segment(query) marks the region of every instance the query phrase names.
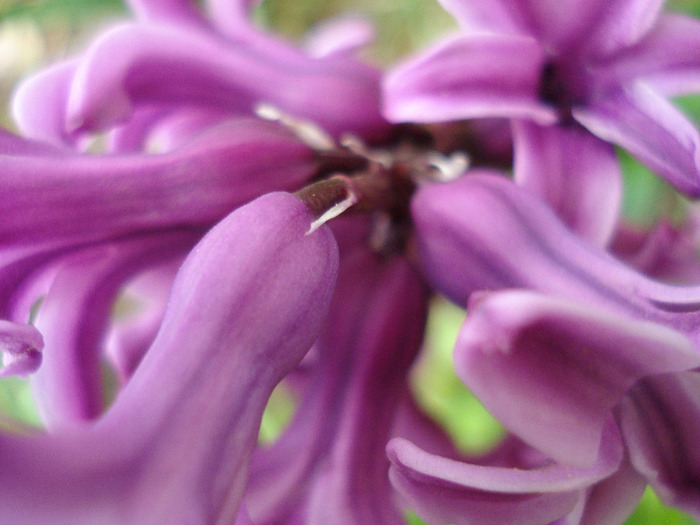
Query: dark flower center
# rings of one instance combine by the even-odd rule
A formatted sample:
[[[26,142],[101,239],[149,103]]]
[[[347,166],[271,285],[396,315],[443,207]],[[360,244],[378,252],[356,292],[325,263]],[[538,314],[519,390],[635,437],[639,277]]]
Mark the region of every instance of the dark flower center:
[[[538,90],[538,96],[539,100],[555,108],[558,112],[561,123],[566,124],[573,123],[572,108],[585,103],[585,80],[583,76],[571,68],[550,60],[542,68]]]

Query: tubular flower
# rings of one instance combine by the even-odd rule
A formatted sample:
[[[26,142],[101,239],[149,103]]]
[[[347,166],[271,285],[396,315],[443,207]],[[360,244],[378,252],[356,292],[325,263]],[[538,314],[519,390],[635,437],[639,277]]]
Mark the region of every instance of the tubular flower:
[[[432,525],[621,523],[650,484],[663,500],[700,517],[698,498],[700,419],[700,288],[693,284],[698,270],[694,219],[636,230],[616,227],[622,188],[613,143],[627,149],[683,192],[700,196],[697,131],[662,97],[698,89],[697,22],[661,13],[661,1],[566,2],[442,0],[463,31],[435,50],[383,73],[355,56],[374,34],[362,16],[334,19],[313,29],[297,46],[254,24],[256,0],[126,0],[135,20],[105,28],[81,53],[30,76],[17,89],[11,106],[20,134],[0,130],[0,327],[1,375],[27,375],[44,428],[0,429],[0,514],[13,523],[247,525],[403,525],[409,510]],[[430,360],[430,300],[438,293],[469,310],[452,350],[456,381],[465,383],[506,430],[480,454],[460,450],[421,400],[441,388],[418,383]],[[280,384],[296,407],[271,444],[257,438],[269,398]],[[514,171],[514,179],[470,164]]]
[[[19,127],[27,136],[62,143],[74,143],[86,133],[113,129],[114,144],[119,148],[134,148],[156,128],[166,129],[169,135],[189,135],[223,120],[253,114],[258,104],[268,104],[296,117],[313,121],[335,136],[349,132],[374,140],[386,135],[389,125],[379,114],[379,71],[353,58],[350,52],[355,46],[353,38],[345,45],[322,52],[320,43],[307,51],[298,49],[253,27],[247,13],[255,2],[240,0],[206,3],[212,16],[210,21],[185,0],[168,3],[133,0],[130,4],[139,21],[112,28],[97,38],[82,55],[57,65],[29,79],[17,89],[13,110]]]
[[[515,178],[541,195],[582,235],[601,244],[608,240],[614,226],[621,190],[618,170],[610,143],[623,147],[681,191],[693,197],[700,195],[700,136],[695,126],[663,97],[698,91],[698,21],[681,16],[661,13],[663,0],[649,0],[540,2],[442,0],[440,4],[458,20],[461,33],[393,70],[385,81],[385,114],[393,121],[433,122],[484,117],[503,117],[515,120]]]
[[[331,233],[325,227],[309,235],[305,234],[313,218],[303,203],[290,194],[272,193],[232,213],[204,237],[184,263],[174,283],[160,331],[135,374],[106,413],[96,422],[72,426],[45,435],[13,436],[2,433],[3,515],[15,523],[35,523],[48,520],[53,523],[233,523],[245,488],[247,464],[256,441],[260,417],[274,385],[299,362],[317,336],[330,303],[337,270],[337,248]]]
[[[425,271],[438,288],[460,302],[472,296],[468,317],[455,348],[456,369],[466,383],[507,427],[534,447],[567,464],[587,467],[595,460],[606,421],[615,413],[632,463],[667,500],[696,514],[698,503],[694,488],[700,465],[685,454],[688,446],[699,438],[697,422],[700,417],[695,377],[700,357],[697,288],[676,287],[651,280],[572,234],[542,202],[506,179],[489,174],[475,174],[458,181],[421,190],[412,203]],[[654,399],[660,413],[666,405],[685,406],[687,419],[667,417],[665,428],[638,407]],[[541,296],[526,292],[496,292],[482,296],[472,292],[524,287],[547,295]]]

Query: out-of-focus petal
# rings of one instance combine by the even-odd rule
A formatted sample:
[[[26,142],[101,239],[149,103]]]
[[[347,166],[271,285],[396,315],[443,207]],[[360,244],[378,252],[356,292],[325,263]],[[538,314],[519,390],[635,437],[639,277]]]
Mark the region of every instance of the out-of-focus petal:
[[[543,51],[535,40],[529,37],[489,34],[478,34],[451,38],[430,51],[400,66],[389,73],[384,84],[384,114],[392,121],[432,122],[484,117],[529,118],[543,123],[553,123],[556,119],[554,111],[538,101],[540,74],[545,59]]]
[[[639,502],[647,486],[647,480],[634,469],[627,455],[626,455],[617,471],[612,475],[593,486],[586,495],[580,519],[572,523],[586,525],[590,524],[603,525],[618,525],[624,522],[633,511]]]
[[[15,91],[12,102],[12,115],[17,126],[23,135],[35,139],[61,145],[75,145],[76,137],[70,133],[66,126],[66,115],[71,86],[75,72],[78,66],[78,58],[56,64],[43,70],[23,81]]]
[[[462,0],[439,0],[442,6],[455,17],[464,31],[488,31],[529,34],[538,38],[546,48],[554,52],[582,52],[581,45],[587,53],[611,53],[622,47],[631,46],[644,36],[655,21],[663,4],[663,0],[592,0],[585,2],[577,0],[491,0],[480,2],[473,2]]]
[[[649,279],[602,250],[587,243],[567,229],[548,207],[527,191],[508,179],[476,171],[472,174],[447,184],[426,186],[416,192],[412,201],[412,215],[416,229],[421,260],[428,278],[436,288],[460,304],[466,304],[467,297],[474,291],[508,288],[526,288],[596,306],[631,317],[665,324],[689,336],[696,345],[699,341],[700,311],[700,287],[671,286]]]
[[[503,0],[486,0],[479,2],[460,0],[437,0],[442,7],[453,16],[463,30],[467,32],[490,31],[505,33],[520,32],[523,28],[519,26],[519,20],[514,19],[513,7]]]
[[[421,345],[426,314],[426,290],[414,271],[406,260],[398,258],[383,264],[379,286],[366,303],[363,323],[353,350],[357,355],[352,374],[348,379],[338,430],[335,435],[328,459],[321,468],[310,496],[307,518],[308,525],[324,525],[330,523],[341,523],[349,525],[399,525],[404,523],[398,511],[392,504],[392,493],[387,477],[389,465],[385,452],[395,415],[406,386],[406,377],[410,366]]]
[[[697,221],[691,214],[688,220],[676,225],[664,219],[649,229],[629,224],[622,224],[617,229],[610,248],[614,254],[649,276],[671,283],[693,285],[700,282],[700,260],[697,256],[698,238],[700,234]]]
[[[313,217],[300,200],[289,194],[266,195],[230,215],[214,228],[189,255],[176,279],[161,330],[138,369],[106,415],[96,423],[44,436],[0,436],[0,460],[4,467],[0,476],[0,498],[4,518],[16,524],[51,523],[61,525],[84,523],[151,525],[157,523],[234,523],[245,484],[250,452],[255,445],[260,419],[271,390],[299,362],[320,331],[332,295],[337,266],[337,247],[330,231],[324,227],[306,236]]]
[[[331,57],[315,60],[281,43],[261,37],[260,45],[238,46],[200,32],[187,31],[175,26],[157,26],[122,25],[105,32],[87,51],[75,74],[67,110],[68,128],[73,129],[100,130],[126,119],[136,105],[156,103],[164,105],[210,107],[229,115],[239,113],[250,114],[260,102],[271,104],[295,116],[311,120],[321,125],[331,134],[354,132],[368,138],[376,138],[386,133],[388,126],[379,114],[379,71],[358,61],[343,57]]]
[[[375,30],[370,20],[359,16],[347,16],[330,19],[316,26],[306,35],[304,47],[311,56],[320,57],[339,55],[351,55],[370,43],[375,38]]]
[[[130,9],[139,19],[150,22],[184,23],[196,26],[205,26],[205,21],[191,1],[187,0],[125,0]]]
[[[236,39],[253,30],[251,22],[251,11],[255,5],[259,4],[261,0],[205,0],[204,4],[211,20],[212,25],[229,38]]]
[[[105,352],[122,383],[126,383],[135,370],[156,336],[161,323],[174,277],[182,262],[179,257],[174,260],[150,268],[125,285],[116,305],[112,323],[105,341]]]
[[[638,83],[624,90],[620,90],[585,106],[574,107],[572,111],[574,118],[602,139],[618,144],[662,176],[677,189],[694,197],[700,196],[700,135],[691,122],[671,104],[642,83]]]
[[[512,291],[481,295],[470,301],[469,312],[455,347],[455,368],[458,375],[499,421],[528,443],[559,462],[584,468],[591,465],[596,459],[605,422],[630,387],[639,379],[648,375],[686,370],[700,365],[700,354],[684,335],[662,325],[634,320],[592,307],[527,291]]]
[[[258,449],[253,459],[246,503],[254,521],[258,523],[296,523],[297,516],[304,515],[304,523],[403,523],[397,511],[393,506],[386,476],[388,465],[384,451],[393,423],[398,404],[404,396],[405,378],[413,358],[420,346],[425,315],[425,289],[414,271],[403,259],[383,260],[370,251],[353,243],[346,245],[348,238],[365,232],[356,224],[345,224],[342,237],[340,273],[336,293],[327,324],[315,347],[318,357],[305,382],[300,406],[289,427],[271,447]]]
[[[660,17],[652,31],[637,45],[625,50],[612,58],[596,65],[600,72],[617,78],[624,82],[640,77],[666,96],[674,96],[692,93],[700,90],[700,21],[694,18],[671,14],[667,14]]]
[[[589,20],[589,25],[587,29],[586,40],[577,42],[583,46],[586,54],[594,56],[598,59],[605,56],[610,56],[633,46],[644,39],[658,21],[660,13],[663,8],[664,0],[595,0],[595,2],[583,2],[572,0],[576,4],[598,4],[597,16]],[[553,25],[558,26],[557,20],[553,20]],[[556,3],[556,0],[548,0],[552,3]]]
[[[23,376],[35,372],[42,362],[42,350],[44,345],[42,335],[34,326],[15,323],[0,319],[0,353],[2,353],[2,367],[0,367],[0,377],[7,377],[15,375]]]
[[[697,445],[700,440],[700,374],[696,370],[683,373],[670,374],[648,378],[635,385],[623,403],[619,414],[622,430],[634,467],[646,477],[655,491],[667,504],[676,506],[700,519],[700,451]]]
[[[586,488],[613,474],[622,460],[623,452],[619,436],[613,425],[608,423],[595,463],[590,468],[580,469],[549,461],[535,468],[526,470],[472,465],[428,454],[407,441],[396,438],[389,443],[387,450],[391,462],[390,479],[408,508],[415,510],[422,518],[434,525],[490,525],[496,523],[507,523],[516,525],[538,525],[552,522],[568,514],[574,507]]]
[[[253,456],[248,489],[245,500],[253,521],[260,523],[288,523],[294,513],[303,511],[308,493],[322,459],[327,457],[340,423],[340,412],[357,353],[355,346],[357,332],[361,332],[365,318],[367,298],[379,287],[379,268],[376,256],[365,249],[343,245],[349,236],[339,236],[341,255],[337,287],[326,325],[314,348],[318,358],[309,372],[298,409],[289,426],[275,443],[268,447],[258,449]],[[344,253],[343,247],[351,248],[350,253]],[[349,233],[356,233],[353,227]]]
[[[102,390],[102,359],[101,350],[114,300],[123,282],[140,269],[180,255],[197,241],[197,234],[188,232],[176,232],[115,242],[81,251],[60,262],[60,267],[42,301],[35,323],[45,338],[45,360],[40,372],[32,377],[32,391],[45,426],[52,428],[97,417],[102,413],[104,405]]]
[[[530,122],[520,121],[514,125],[515,154],[514,165],[515,181],[542,197],[573,231],[594,244],[604,246],[609,241],[617,222],[622,195],[622,183],[620,170],[613,147],[577,126],[567,127],[542,127]]]
[[[0,204],[0,238],[4,243],[25,244],[38,240],[80,239],[94,241],[145,230],[193,225],[204,226],[211,224],[242,204],[270,190],[296,188],[314,172],[311,160],[312,151],[287,132],[274,124],[256,120],[239,120],[213,129],[176,151],[160,155],[91,156],[87,155],[57,156],[0,156],[0,168],[3,173]]]

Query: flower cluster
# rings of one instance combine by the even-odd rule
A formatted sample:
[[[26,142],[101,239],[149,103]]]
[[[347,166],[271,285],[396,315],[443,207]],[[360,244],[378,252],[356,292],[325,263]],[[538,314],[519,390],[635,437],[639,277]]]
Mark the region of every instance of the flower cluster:
[[[0,129],[0,346],[5,360],[0,376],[27,375],[45,428],[0,432],[0,515],[9,522],[23,524],[402,525],[409,510],[431,525],[622,523],[649,484],[664,502],[700,518],[700,286],[693,210],[684,223],[634,231],[620,213],[624,185],[615,148],[623,149],[689,199],[700,197],[700,133],[667,97],[700,92],[700,20],[665,12],[663,0],[439,0],[460,26],[457,33],[384,72],[357,57],[374,33],[367,21],[355,16],[330,20],[297,46],[252,23],[255,0],[126,0],[134,18],[104,30],[78,55],[36,73],[18,86],[11,105],[18,133]],[[437,293],[468,309],[453,352],[455,373],[506,429],[506,436],[483,455],[461,452],[414,398],[410,377],[420,364],[429,302]],[[299,402],[291,421],[272,445],[257,443],[261,419],[273,389],[283,382]],[[116,371],[119,384],[114,401],[105,401],[104,363]]]

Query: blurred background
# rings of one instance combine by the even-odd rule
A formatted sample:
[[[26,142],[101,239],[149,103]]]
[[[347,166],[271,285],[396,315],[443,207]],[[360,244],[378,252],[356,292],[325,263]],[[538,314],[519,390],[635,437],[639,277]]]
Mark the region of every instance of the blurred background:
[[[0,0],[0,125],[13,130],[9,103],[15,86],[22,78],[41,67],[67,57],[83,48],[102,28],[128,17],[129,13],[121,0]],[[397,61],[454,28],[454,23],[434,0],[265,0],[255,12],[257,22],[290,39],[302,39],[306,32],[320,22],[341,14],[359,14],[373,20],[377,30],[375,42],[364,52],[366,59],[382,67]],[[413,378],[413,386],[419,401],[432,416],[447,429],[459,448],[471,454],[489,448],[503,433],[501,428],[453,374],[450,351],[466,312],[438,297],[433,304],[429,321],[425,354]],[[625,178],[625,216],[632,223],[647,227],[663,216],[681,220],[689,205],[664,183],[620,151]],[[25,379],[0,379],[0,426],[20,432],[41,426]],[[663,506],[652,492],[647,490],[639,506],[625,525],[689,525],[697,522],[682,513]],[[294,411],[294,399],[281,387],[275,392],[264,417],[260,436],[261,442],[270,442],[281,432]],[[700,16],[700,0],[668,0],[668,9]],[[700,97],[685,97],[675,101],[700,124]],[[409,515],[406,520],[412,525],[423,524],[415,515]]]

